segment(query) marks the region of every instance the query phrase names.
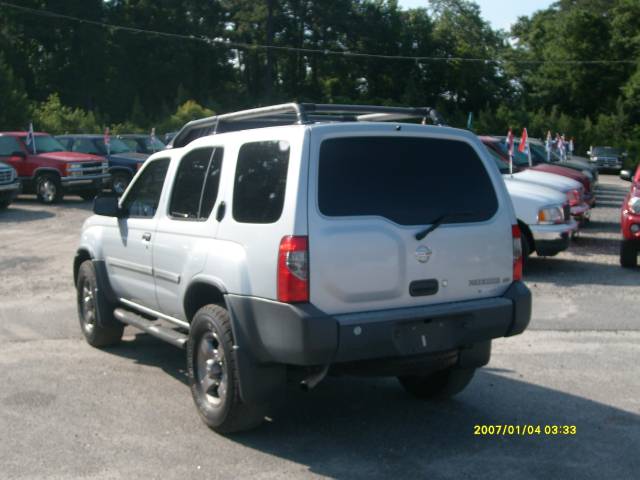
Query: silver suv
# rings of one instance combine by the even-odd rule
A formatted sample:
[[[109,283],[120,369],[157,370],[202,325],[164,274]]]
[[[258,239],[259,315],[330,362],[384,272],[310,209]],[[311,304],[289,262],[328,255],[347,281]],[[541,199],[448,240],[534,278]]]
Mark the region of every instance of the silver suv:
[[[74,266],[80,324],[88,342],[97,348],[119,342],[126,323],[186,350],[190,385],[197,408],[205,423],[220,433],[248,429],[262,422],[267,406],[289,380],[311,389],[330,372],[396,376],[407,391],[419,398],[447,397],[458,393],[470,382],[475,370],[489,362],[491,339],[521,333],[530,322],[531,296],[523,282],[520,234],[503,178],[474,134],[451,128],[410,123],[411,119],[437,118],[430,109],[338,105],[288,104],[211,117],[189,123],[175,137],[172,148],[150,156],[121,198],[97,197],[93,215],[84,225]]]

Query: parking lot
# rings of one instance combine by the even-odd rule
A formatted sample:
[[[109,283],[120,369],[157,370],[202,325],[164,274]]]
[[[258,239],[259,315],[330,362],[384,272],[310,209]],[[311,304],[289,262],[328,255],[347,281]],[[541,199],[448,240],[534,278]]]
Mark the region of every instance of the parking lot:
[[[546,476],[574,478],[633,478],[640,469],[640,380],[636,374],[640,354],[640,319],[638,307],[640,272],[619,267],[619,209],[629,184],[609,175],[602,175],[591,223],[583,229],[568,251],[549,259],[532,257],[524,275],[534,295],[533,320],[524,335],[494,342],[492,361],[462,394],[447,403],[421,403],[407,396],[394,379],[329,378],[308,394],[291,388],[262,429],[225,438],[212,432],[199,420],[186,383],[184,352],[148,336],[129,329],[121,346],[102,351],[85,344],[77,322],[71,266],[82,221],[90,214],[91,204],[71,195],[61,204],[48,208],[25,195],[0,215],[0,478],[241,478],[323,477],[340,478],[538,478]],[[473,436],[474,425],[576,425],[577,435]]]

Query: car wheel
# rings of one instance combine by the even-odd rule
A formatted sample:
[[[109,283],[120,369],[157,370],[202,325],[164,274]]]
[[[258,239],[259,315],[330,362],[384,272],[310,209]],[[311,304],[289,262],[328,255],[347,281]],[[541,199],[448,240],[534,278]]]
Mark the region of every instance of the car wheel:
[[[417,398],[426,400],[433,399],[445,399],[453,396],[461,392],[471,381],[475,372],[474,368],[465,369],[457,367],[452,367],[429,375],[421,376],[402,376],[398,377],[401,384],[407,392]]]
[[[128,186],[130,182],[131,178],[128,174],[124,173],[116,173],[112,175],[112,191],[119,195],[122,195]]]
[[[218,433],[229,433],[251,429],[262,423],[264,416],[264,409],[258,406],[243,403],[240,397],[239,378],[235,360],[233,347],[234,343],[228,311],[217,305],[207,305],[198,310],[191,323],[189,339],[187,345],[187,354],[188,374],[191,392],[200,416],[207,425]]]
[[[45,204],[52,204],[60,202],[63,198],[62,187],[58,176],[54,174],[46,173],[38,176],[35,181],[37,198],[41,202]]]
[[[118,343],[121,339],[124,329],[124,325],[113,317],[114,306],[107,301],[102,290],[97,288],[97,283],[95,270],[92,261],[88,260],[82,263],[78,272],[77,285],[77,303],[79,320],[82,331],[88,343],[95,347],[104,347]]]
[[[622,240],[620,247],[620,263],[622,267],[628,268],[632,268],[638,266],[638,252],[639,248],[637,243],[632,241],[626,240]]]

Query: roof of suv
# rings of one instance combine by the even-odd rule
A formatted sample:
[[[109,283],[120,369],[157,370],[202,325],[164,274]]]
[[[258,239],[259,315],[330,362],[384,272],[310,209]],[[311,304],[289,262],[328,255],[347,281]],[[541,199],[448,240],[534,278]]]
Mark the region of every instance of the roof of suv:
[[[437,111],[429,107],[395,107],[367,105],[318,104],[303,103],[287,103],[218,115],[188,122],[176,135],[168,147],[181,147],[186,145],[197,138],[227,132],[289,125],[307,125],[317,123],[380,121],[421,120],[424,125],[428,120],[437,125],[443,125],[444,121]]]

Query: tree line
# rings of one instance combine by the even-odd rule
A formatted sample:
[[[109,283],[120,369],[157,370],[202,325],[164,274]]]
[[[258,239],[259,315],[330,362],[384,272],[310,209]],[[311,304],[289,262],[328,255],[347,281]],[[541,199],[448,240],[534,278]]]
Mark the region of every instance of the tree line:
[[[23,0],[18,3],[37,12],[0,6],[0,129],[23,128],[32,119],[38,128],[56,133],[75,130],[98,131],[108,125],[117,130],[173,130],[192,117],[293,100],[319,102],[430,106],[440,110],[451,125],[465,127],[469,113],[473,112],[473,129],[480,133],[504,134],[508,128],[528,128],[530,135],[545,136],[547,129],[575,138],[579,152],[594,144],[612,144],[629,149],[632,159],[640,150],[640,3],[636,0],[561,0],[531,16],[519,18],[509,32],[494,30],[482,17],[479,7],[469,0],[430,0],[426,8],[402,9],[395,0]],[[118,26],[172,34],[177,36],[122,30]],[[336,52],[370,53],[386,56],[347,56]],[[391,57],[422,57],[418,61]],[[78,22],[69,16],[99,23]],[[64,16],[45,16],[50,11]]]

